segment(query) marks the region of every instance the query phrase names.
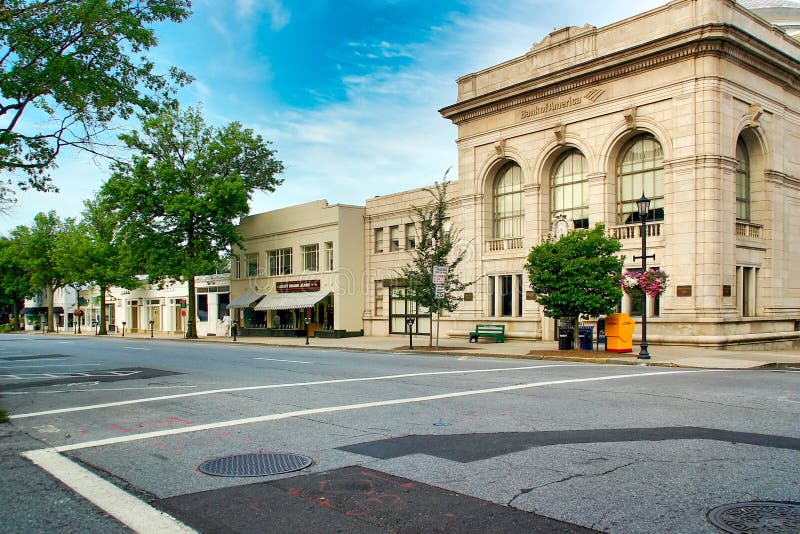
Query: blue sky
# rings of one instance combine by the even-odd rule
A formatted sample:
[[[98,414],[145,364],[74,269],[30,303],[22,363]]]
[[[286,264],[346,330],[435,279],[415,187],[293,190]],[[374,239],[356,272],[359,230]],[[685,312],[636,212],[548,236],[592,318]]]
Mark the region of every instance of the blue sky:
[[[220,125],[237,120],[269,140],[285,165],[284,184],[271,194],[256,193],[251,204],[251,214],[322,198],[334,203],[361,204],[371,197],[432,184],[451,166],[451,177],[457,177],[456,128],[438,114],[438,109],[456,102],[456,78],[524,54],[556,27],[589,24],[600,27],[663,4],[666,0],[608,0],[601,2],[585,0],[492,2],[484,0],[194,0],[194,15],[183,24],[158,27],[159,44],[150,54],[160,67],[176,65],[194,75],[197,80],[180,94],[185,105],[202,104],[207,123]],[[18,193],[16,206],[7,214],[0,214],[0,233],[6,234],[14,225],[31,224],[34,213],[54,209],[62,217],[79,216],[84,199],[92,197],[108,175],[103,161],[65,152],[52,176],[60,194]]]

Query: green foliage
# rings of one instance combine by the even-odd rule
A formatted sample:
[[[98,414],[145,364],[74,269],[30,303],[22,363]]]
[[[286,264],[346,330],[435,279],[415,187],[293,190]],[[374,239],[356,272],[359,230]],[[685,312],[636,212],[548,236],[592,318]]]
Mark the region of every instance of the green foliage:
[[[415,228],[417,232],[416,247],[411,253],[411,263],[401,269],[400,274],[408,283],[406,298],[438,315],[443,311],[451,312],[456,310],[463,299],[463,290],[473,282],[463,283],[456,272],[466,255],[466,248],[456,249],[460,235],[459,229],[447,228],[447,194],[448,184],[446,172],[441,183],[436,183],[434,187],[426,190],[433,198],[423,207],[413,206]],[[448,273],[445,283],[445,296],[437,299],[433,282],[433,266],[448,266]]]
[[[156,283],[168,279],[187,281],[189,286],[189,317],[195,317],[194,276],[212,273],[223,263],[231,245],[241,241],[234,222],[249,213],[249,201],[255,191],[272,191],[283,181],[277,177],[284,169],[262,137],[234,122],[222,128],[207,127],[199,110],[167,106],[157,116],[141,117],[142,131],[120,137],[136,152],[130,162],[117,164],[113,175],[100,192],[100,201],[110,206],[121,225],[119,231],[120,242],[125,244],[130,256],[140,262],[139,272],[147,273],[151,281]]]
[[[153,63],[144,54],[158,42],[151,26],[168,21],[181,22],[189,16],[190,0],[2,0],[0,6],[0,171],[22,171],[28,178],[17,185],[42,190],[55,190],[45,172],[51,168],[62,147],[69,146],[98,153],[93,143],[116,117],[129,118],[138,110],[155,111],[157,101],[173,96],[175,87],[189,82],[188,75],[174,68],[166,75],[155,72]],[[32,120],[22,120],[26,111],[33,111]],[[23,123],[35,128],[19,128]]]
[[[567,234],[557,241],[547,238],[539,245],[532,248],[525,268],[538,303],[542,305],[546,316],[558,318],[589,318],[613,312],[622,296],[619,280],[623,262],[616,254],[622,247],[616,238],[606,237],[604,224],[597,224],[594,229],[579,229]]]
[[[7,423],[9,419],[7,411],[4,409],[0,408],[0,423]]]
[[[19,313],[26,297],[33,295],[35,291],[31,284],[27,269],[23,263],[23,251],[19,240],[2,237],[0,241],[0,263],[3,267],[0,271],[0,303],[7,305],[12,309],[12,324],[14,330],[19,330]]]
[[[47,332],[53,331],[53,316],[52,312],[53,294],[55,289],[64,286],[68,281],[59,257],[64,253],[58,249],[60,239],[59,234],[69,230],[74,224],[74,220],[63,221],[57,216],[55,211],[51,211],[46,214],[40,212],[34,218],[34,225],[30,227],[20,226],[11,231],[11,237],[19,243],[19,261],[28,274],[30,285],[36,290],[45,290],[48,303],[48,309]]]

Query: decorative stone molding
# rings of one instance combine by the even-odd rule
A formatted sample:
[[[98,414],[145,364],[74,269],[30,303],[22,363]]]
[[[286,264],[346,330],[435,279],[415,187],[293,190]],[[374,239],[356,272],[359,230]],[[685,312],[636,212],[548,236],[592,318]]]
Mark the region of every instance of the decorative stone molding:
[[[751,104],[748,111],[749,117],[749,127],[754,128],[759,128],[760,126],[759,121],[764,111],[762,106],[754,104]]]
[[[562,146],[565,144],[566,130],[566,125],[560,123],[552,130],[556,138],[558,145]]]
[[[637,107],[635,105],[625,112],[624,116],[627,126],[633,130],[636,126],[637,111]]]
[[[500,157],[505,157],[506,147],[506,141],[505,139],[501,139],[494,145],[494,149],[497,155],[502,156]]]

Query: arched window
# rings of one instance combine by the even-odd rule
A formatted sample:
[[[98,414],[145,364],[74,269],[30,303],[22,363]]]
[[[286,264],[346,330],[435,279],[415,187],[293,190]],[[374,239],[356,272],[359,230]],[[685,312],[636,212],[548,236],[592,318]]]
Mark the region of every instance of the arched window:
[[[737,141],[736,157],[737,161],[736,184],[736,217],[738,221],[750,222],[750,159],[746,145],[741,137]]]
[[[617,169],[617,204],[618,224],[630,224],[640,222],[636,201],[643,193],[651,200],[650,207],[646,220],[664,220],[664,184],[663,151],[660,143],[651,134],[644,134],[636,137],[630,141],[622,152]]]
[[[523,236],[524,209],[523,202],[523,186],[521,168],[516,163],[509,163],[500,170],[495,180],[493,191],[493,225],[495,238],[514,238]]]
[[[574,223],[574,228],[588,228],[588,211],[589,203],[588,184],[586,175],[587,163],[586,159],[581,152],[576,149],[571,149],[562,155],[557,162],[551,177],[550,187],[551,209],[551,216],[560,213],[566,214]]]

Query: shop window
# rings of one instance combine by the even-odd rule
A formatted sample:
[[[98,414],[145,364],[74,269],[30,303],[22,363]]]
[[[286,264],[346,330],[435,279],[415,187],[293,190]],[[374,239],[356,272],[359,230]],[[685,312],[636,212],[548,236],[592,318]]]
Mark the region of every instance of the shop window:
[[[293,257],[292,248],[282,248],[268,251],[268,259],[269,275],[272,276],[285,275],[292,274],[292,263]]]
[[[737,161],[736,184],[736,217],[738,221],[746,222],[750,222],[750,199],[751,195],[750,182],[750,160],[747,148],[742,138],[739,138],[737,142],[736,157]]]
[[[574,228],[588,228],[589,224],[588,216],[589,206],[589,198],[586,159],[581,152],[576,149],[571,149],[562,155],[555,165],[550,184],[551,215],[564,214],[573,222]]]
[[[636,137],[627,145],[623,151],[617,167],[617,218],[618,224],[635,224],[641,222],[636,203],[643,193],[651,200],[650,207],[646,220],[664,220],[664,177],[663,152],[661,144],[650,134],[644,134]]]
[[[319,271],[319,244],[313,244],[311,245],[303,245],[301,248],[302,252],[303,272],[315,272]]]
[[[197,296],[197,318],[198,322],[208,322],[208,294],[202,294]]]
[[[389,291],[389,309],[390,333],[395,334],[404,334],[408,333],[408,327],[405,322],[409,318],[414,318],[414,323],[412,327],[413,334],[430,334],[431,316],[429,311],[415,302],[406,298],[406,294],[407,288],[401,287],[392,287]]]
[[[400,243],[399,226],[395,225],[390,227],[389,231],[390,239],[390,251],[396,251],[400,250]]]
[[[493,190],[493,231],[495,239],[523,237],[524,210],[523,203],[523,185],[521,168],[516,163],[509,163],[502,168],[495,179]]]
[[[218,293],[218,308],[217,319],[221,320],[227,315],[229,315],[228,305],[230,304],[230,294],[226,292],[227,293]]]
[[[374,249],[376,253],[382,253],[384,250],[384,243],[383,245],[384,237],[384,233],[383,228],[376,228],[374,235]]]
[[[241,257],[239,256],[234,256],[234,275],[236,279],[240,279],[241,277]]]
[[[383,282],[382,280],[378,280],[374,282],[374,293],[375,307],[374,316],[382,316],[384,313]]]
[[[333,242],[325,242],[325,267],[327,271],[334,271],[334,255]]]

